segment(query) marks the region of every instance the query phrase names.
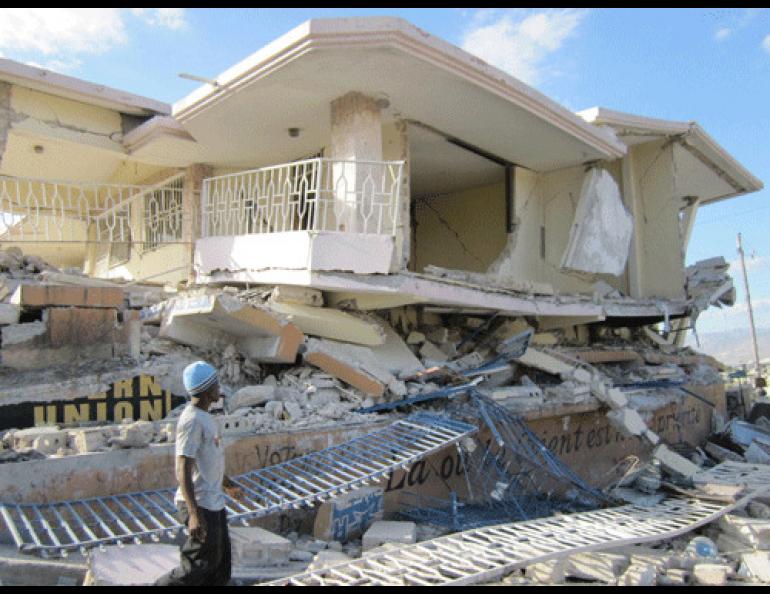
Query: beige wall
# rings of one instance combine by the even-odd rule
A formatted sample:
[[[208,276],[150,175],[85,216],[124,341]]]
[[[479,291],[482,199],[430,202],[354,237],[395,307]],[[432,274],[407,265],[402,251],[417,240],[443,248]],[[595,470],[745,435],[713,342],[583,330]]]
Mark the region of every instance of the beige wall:
[[[472,189],[462,192],[414,200],[414,231],[412,235],[412,269],[421,272],[425,266],[432,265],[449,268],[480,272],[484,272],[505,246],[506,241],[504,184],[496,184]]]

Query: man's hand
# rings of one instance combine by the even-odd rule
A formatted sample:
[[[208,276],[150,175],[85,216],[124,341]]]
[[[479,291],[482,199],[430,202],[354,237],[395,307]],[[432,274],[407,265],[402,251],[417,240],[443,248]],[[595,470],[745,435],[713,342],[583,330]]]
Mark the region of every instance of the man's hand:
[[[206,530],[205,521],[197,508],[194,512],[191,512],[188,522],[188,528],[190,537],[201,542],[205,542],[206,536]]]
[[[245,498],[245,495],[242,489],[236,484],[228,479],[223,482],[223,488],[226,494],[233,499],[238,501],[243,502]]]

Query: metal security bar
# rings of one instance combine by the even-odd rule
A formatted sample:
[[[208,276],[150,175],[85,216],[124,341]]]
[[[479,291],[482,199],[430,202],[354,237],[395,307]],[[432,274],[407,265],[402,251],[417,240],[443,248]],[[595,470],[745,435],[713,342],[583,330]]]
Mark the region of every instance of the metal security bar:
[[[339,563],[326,568],[307,572],[261,585],[388,586],[465,585],[495,580],[517,568],[582,551],[598,550],[676,537],[712,521],[740,505],[745,505],[745,500],[729,506],[697,500],[668,499],[650,508],[632,505],[610,509],[544,518],[465,531],[385,552],[365,555],[357,560]]]
[[[384,478],[396,470],[409,467],[414,462],[476,432],[476,427],[437,415],[417,414],[347,442],[282,463],[243,474],[233,479],[246,495],[242,501],[227,498],[226,507],[230,522],[246,521],[282,511],[312,506]],[[183,528],[175,517],[174,488],[45,504],[0,504],[0,513],[20,550],[45,556],[66,555],[70,550],[85,552],[88,548],[101,545],[140,542],[144,539],[159,540],[163,537],[172,537]]]
[[[714,486],[743,487],[749,491],[758,491],[770,489],[770,465],[727,461],[708,469],[697,472],[693,477],[693,482],[696,487],[710,485]]]
[[[314,158],[204,180],[202,191],[202,237],[256,234],[296,231],[339,231],[343,232],[394,235],[398,224],[401,180],[403,165],[402,161],[348,161]]]
[[[148,186],[56,181],[0,176],[0,241],[57,242],[83,241],[108,242],[147,242],[157,244],[180,236],[182,217],[182,173],[157,185]]]

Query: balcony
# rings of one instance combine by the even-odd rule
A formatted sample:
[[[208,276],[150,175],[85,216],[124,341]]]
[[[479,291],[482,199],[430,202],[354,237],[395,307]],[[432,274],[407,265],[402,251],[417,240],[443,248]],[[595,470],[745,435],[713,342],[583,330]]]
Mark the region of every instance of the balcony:
[[[396,237],[399,231],[400,192],[403,162],[350,161],[316,158],[205,179],[202,186],[200,239],[196,243],[195,256],[196,270],[201,280],[221,272],[221,278],[234,278],[228,273],[252,273],[268,270],[345,271],[366,274],[392,272],[395,265]]]

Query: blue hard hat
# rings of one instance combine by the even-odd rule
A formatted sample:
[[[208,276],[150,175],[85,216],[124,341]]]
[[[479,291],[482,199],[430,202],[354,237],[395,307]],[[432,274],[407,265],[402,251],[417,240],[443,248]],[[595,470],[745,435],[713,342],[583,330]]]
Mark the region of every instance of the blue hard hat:
[[[218,375],[216,369],[210,364],[203,361],[197,361],[187,366],[183,372],[183,380],[184,386],[189,396],[193,397],[204,392],[218,381]]]

